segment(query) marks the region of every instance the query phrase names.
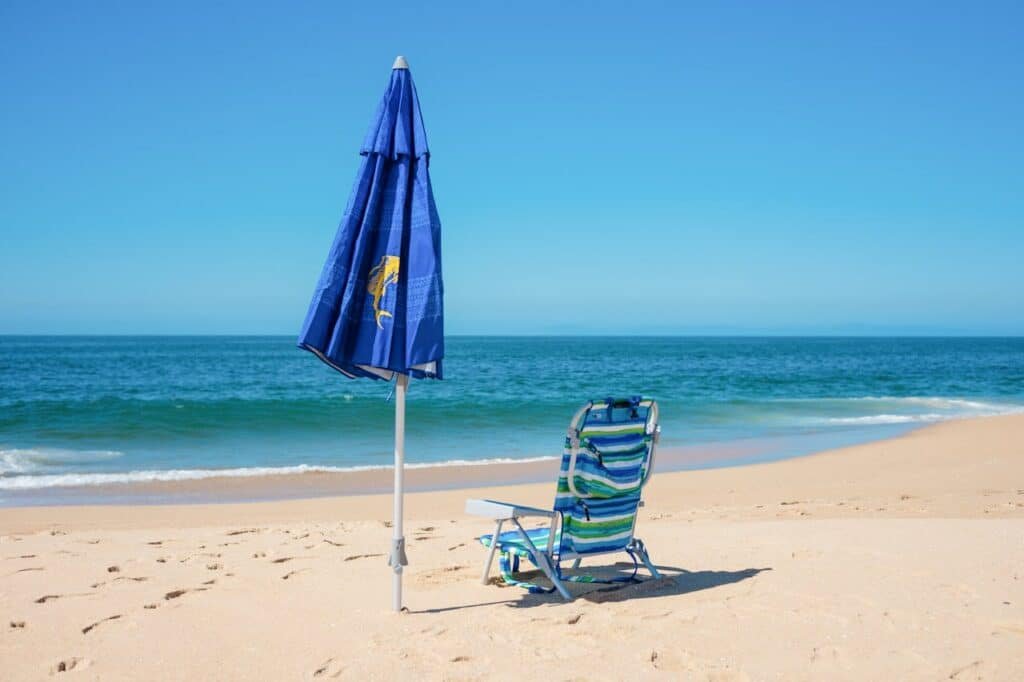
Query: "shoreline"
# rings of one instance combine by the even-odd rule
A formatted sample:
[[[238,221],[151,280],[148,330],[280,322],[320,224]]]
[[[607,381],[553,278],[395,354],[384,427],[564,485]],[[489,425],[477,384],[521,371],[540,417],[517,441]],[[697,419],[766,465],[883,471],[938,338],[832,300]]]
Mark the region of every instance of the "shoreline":
[[[217,470],[126,472],[111,475],[162,474],[168,476],[188,474],[181,478],[0,489],[0,509],[20,507],[102,505],[160,505],[268,502],[283,500],[369,495],[390,493],[393,482],[393,465],[343,467],[299,465],[306,470],[292,471],[295,467],[252,467],[218,475]],[[655,473],[739,467],[811,456],[828,451],[885,440],[936,425],[931,423],[877,425],[820,432],[742,438],[680,446],[658,447]],[[475,461],[419,462],[406,465],[406,489],[408,493],[466,489],[492,485],[504,486],[555,481],[560,454]]]
[[[364,484],[363,477],[379,477],[380,490],[365,492],[337,492],[339,474],[300,474],[303,493],[323,493],[249,499],[253,486],[273,477],[186,480],[202,488],[185,497],[176,489],[174,498],[153,500],[150,496],[182,482],[147,483],[137,494],[142,501],[0,506],[0,532],[8,529],[5,520],[33,520],[32,527],[75,527],[74,522],[85,519],[88,527],[139,527],[148,523],[158,526],[185,523],[208,525],[228,524],[233,517],[258,515],[269,520],[293,521],[305,518],[329,518],[333,516],[390,523],[393,496],[391,492],[392,469],[357,472],[352,487]],[[695,507],[717,506],[722,489],[729,487],[727,498],[735,497],[734,481],[750,482],[749,488],[764,487],[765,509],[772,496],[799,497],[798,492],[820,487],[819,500],[843,495],[843,486],[833,481],[837,471],[863,478],[866,452],[874,461],[872,485],[885,484],[886,468],[897,465],[882,453],[963,429],[985,431],[991,424],[1020,426],[1024,451],[1024,415],[1004,415],[951,420],[909,429],[891,437],[776,459],[732,465],[656,471],[644,495],[648,501],[663,488],[684,489]],[[549,461],[462,466],[472,477],[455,481],[435,480],[461,467],[418,468],[407,472],[406,513],[415,518],[431,518],[431,511],[462,517],[462,500],[471,497],[497,497],[501,499],[526,499],[531,506],[548,507],[551,503],[558,463]],[[821,515],[842,516],[848,511],[828,504],[817,510]],[[426,478],[417,482],[436,486],[409,490],[410,483],[419,475]],[[900,465],[914,470],[916,461]],[[912,501],[919,496],[899,493]],[[1010,510],[1024,508],[1023,500]],[[870,509],[855,509],[870,516]],[[659,452],[659,464],[664,464],[663,453]],[[506,474],[496,478],[493,472]]]

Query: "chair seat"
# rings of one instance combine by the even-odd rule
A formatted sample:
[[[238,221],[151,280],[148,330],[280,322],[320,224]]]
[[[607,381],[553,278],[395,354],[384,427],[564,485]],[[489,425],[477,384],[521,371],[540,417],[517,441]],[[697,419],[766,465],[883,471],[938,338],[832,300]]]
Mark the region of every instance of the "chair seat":
[[[513,552],[523,558],[531,559],[531,552],[518,530],[514,530],[501,533],[498,539],[498,550]],[[546,550],[550,532],[550,527],[531,529],[526,531],[532,543],[542,552]],[[493,534],[481,535],[479,540],[486,547],[490,547],[493,539]],[[560,533],[556,533],[554,547],[557,552],[560,539]]]

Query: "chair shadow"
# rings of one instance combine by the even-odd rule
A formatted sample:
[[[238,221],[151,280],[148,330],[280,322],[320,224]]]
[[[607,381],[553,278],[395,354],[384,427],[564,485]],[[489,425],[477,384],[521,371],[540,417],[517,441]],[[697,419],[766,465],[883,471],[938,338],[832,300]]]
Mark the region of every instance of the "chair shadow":
[[[678,567],[655,565],[662,577],[658,578],[646,577],[635,581],[609,584],[603,583],[567,583],[568,588],[576,600],[584,600],[594,603],[605,603],[671,596],[701,591],[739,582],[752,578],[765,571],[771,571],[771,567],[741,569],[736,571],[722,571],[708,570],[692,571]],[[498,605],[502,604],[511,608],[528,608],[565,603],[557,593],[545,594],[532,594],[518,587],[502,585],[500,589],[513,590],[520,593],[509,599],[420,610],[411,613],[435,613]],[[599,573],[604,579],[631,574],[633,567],[632,563],[620,562],[603,568]],[[542,575],[537,572],[526,572],[525,577],[547,584]]]
[[[749,568],[733,571],[723,571],[707,570],[693,571],[676,567],[655,565],[662,577],[658,578],[647,577],[635,582],[628,582],[609,585],[570,583],[570,590],[577,599],[582,599],[595,603],[613,602],[679,595],[711,589],[743,581],[752,578],[765,571],[771,571],[771,567]],[[575,591],[571,588],[578,585],[590,589]],[[616,564],[616,567],[625,566],[631,571],[632,565]]]

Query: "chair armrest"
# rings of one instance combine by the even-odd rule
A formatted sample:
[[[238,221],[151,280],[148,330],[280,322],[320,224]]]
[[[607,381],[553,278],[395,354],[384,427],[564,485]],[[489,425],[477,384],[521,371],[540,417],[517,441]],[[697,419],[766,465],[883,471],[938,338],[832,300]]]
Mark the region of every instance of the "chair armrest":
[[[551,518],[557,515],[555,511],[517,505],[491,500],[467,499],[465,509],[467,514],[487,517],[496,520],[505,520],[520,517],[535,516]]]

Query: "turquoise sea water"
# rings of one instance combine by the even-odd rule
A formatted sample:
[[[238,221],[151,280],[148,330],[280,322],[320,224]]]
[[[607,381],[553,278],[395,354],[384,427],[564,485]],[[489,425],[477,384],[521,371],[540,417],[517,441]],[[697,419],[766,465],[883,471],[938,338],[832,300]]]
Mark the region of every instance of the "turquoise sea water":
[[[903,428],[958,417],[1024,411],[1024,339],[910,338],[745,338],[449,337],[445,382],[414,381],[409,394],[408,461],[419,464],[557,455],[571,412],[589,396],[645,394],[660,400],[665,446],[743,443],[744,459],[764,458],[770,443],[793,443],[802,438],[834,438],[836,443],[870,439]],[[387,466],[391,459],[393,412],[389,383],[347,380],[295,346],[292,337],[0,337],[0,499],[5,491],[48,490],[74,485],[202,477],[227,470],[233,475],[258,475],[289,469]],[[771,457],[803,453],[789,445]],[[715,458],[695,458],[694,466],[714,465]]]

